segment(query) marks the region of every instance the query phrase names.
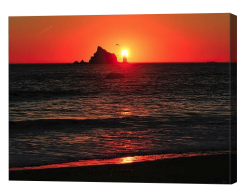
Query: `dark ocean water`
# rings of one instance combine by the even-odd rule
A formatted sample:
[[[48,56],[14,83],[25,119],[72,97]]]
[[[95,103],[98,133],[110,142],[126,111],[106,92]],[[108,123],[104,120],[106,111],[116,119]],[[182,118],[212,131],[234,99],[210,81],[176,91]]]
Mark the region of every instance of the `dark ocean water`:
[[[129,64],[125,65],[9,65],[9,114],[10,126],[9,145],[10,167],[48,164],[99,158],[113,158],[134,155],[190,152],[201,151],[210,151],[229,150],[230,90],[229,64]],[[119,79],[105,79],[106,75],[112,72],[121,73],[127,78]]]

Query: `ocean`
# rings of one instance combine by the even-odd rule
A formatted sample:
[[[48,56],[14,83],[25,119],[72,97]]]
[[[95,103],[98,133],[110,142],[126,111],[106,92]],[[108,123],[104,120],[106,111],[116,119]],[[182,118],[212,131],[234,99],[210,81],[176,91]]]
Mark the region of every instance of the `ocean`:
[[[163,154],[196,153],[216,151],[229,151],[231,142],[236,142],[236,138],[231,139],[230,134],[231,102],[230,73],[231,65],[224,63],[182,63],[143,63],[139,64],[99,65],[81,65],[63,64],[9,65],[9,167],[17,167],[47,165],[55,163],[64,163],[90,159],[106,159],[133,156]],[[123,74],[126,78],[116,79],[106,79],[106,75],[113,72]]]

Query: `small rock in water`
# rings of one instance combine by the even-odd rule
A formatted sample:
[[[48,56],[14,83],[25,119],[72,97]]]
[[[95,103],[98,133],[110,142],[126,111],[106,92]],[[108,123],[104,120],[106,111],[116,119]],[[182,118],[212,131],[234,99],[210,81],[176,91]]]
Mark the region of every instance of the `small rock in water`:
[[[111,73],[107,75],[106,78],[107,79],[115,79],[124,78],[126,77],[122,74],[116,73]]]

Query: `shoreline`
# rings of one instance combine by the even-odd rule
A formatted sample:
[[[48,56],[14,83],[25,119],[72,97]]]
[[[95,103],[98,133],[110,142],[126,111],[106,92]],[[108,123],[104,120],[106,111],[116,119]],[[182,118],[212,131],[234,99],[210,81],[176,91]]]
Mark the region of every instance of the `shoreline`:
[[[225,155],[230,153],[227,151],[221,150],[223,151],[208,151],[204,152],[200,151],[195,152],[179,153],[156,154],[149,154],[119,157],[113,158],[104,158],[90,159],[74,161],[58,163],[45,164],[41,165],[35,165],[19,167],[9,167],[10,172],[11,171],[18,171],[31,170],[52,169],[64,168],[79,167],[91,166],[110,165],[129,164],[134,163],[145,162],[161,160],[179,158],[187,158],[199,156],[221,155]]]
[[[39,181],[74,181],[97,182],[121,182],[166,183],[202,183],[225,184],[231,184],[236,182],[236,172],[229,173],[234,169],[235,171],[236,161],[232,160],[232,169],[229,164],[230,156],[234,159],[236,159],[236,154],[219,154],[217,155],[198,156],[163,159],[152,161],[137,162],[124,164],[110,164],[106,165],[84,166],[73,167],[55,168],[31,170],[21,170],[17,171],[9,170],[9,180]]]

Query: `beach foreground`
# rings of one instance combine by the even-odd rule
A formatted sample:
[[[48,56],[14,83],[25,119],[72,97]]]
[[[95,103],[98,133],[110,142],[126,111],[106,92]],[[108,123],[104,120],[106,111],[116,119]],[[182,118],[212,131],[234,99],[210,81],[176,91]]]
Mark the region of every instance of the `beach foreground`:
[[[229,154],[223,155],[201,156],[160,160],[154,161],[115,165],[87,166],[65,168],[49,169],[14,171],[9,171],[9,180],[44,181],[75,181],[98,182],[135,182],[158,183],[205,183],[224,184],[228,184],[236,182],[236,173],[232,172],[233,177],[230,177],[229,171],[230,173]],[[232,167],[237,166],[232,159]],[[231,178],[235,178],[235,181],[232,181]],[[235,155],[231,156],[234,160]]]

